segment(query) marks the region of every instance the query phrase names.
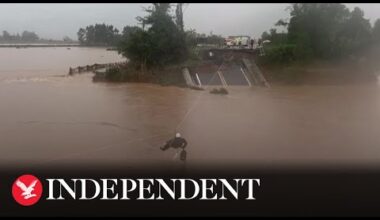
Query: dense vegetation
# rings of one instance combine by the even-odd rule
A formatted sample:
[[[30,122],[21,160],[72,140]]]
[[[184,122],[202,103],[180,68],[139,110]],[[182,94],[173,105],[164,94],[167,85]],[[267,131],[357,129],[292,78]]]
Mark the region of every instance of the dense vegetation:
[[[275,26],[282,26],[287,29],[287,33],[277,33],[276,29],[271,29],[269,34],[267,31],[262,34],[262,40],[269,40],[272,42],[265,46],[266,55],[265,60],[272,63],[289,63],[293,61],[306,61],[316,59],[329,60],[333,60],[355,56],[359,55],[365,51],[372,45],[379,42],[380,30],[380,22],[378,19],[372,28],[368,19],[364,18],[364,14],[362,10],[356,7],[354,10],[350,11],[345,5],[336,3],[311,4],[301,3],[291,4],[290,11],[290,17],[289,21],[279,20]]]
[[[124,27],[118,44],[118,51],[129,60],[128,68],[123,68],[118,71],[114,69],[110,70],[106,73],[106,79],[112,79],[112,81],[159,81],[165,84],[169,81],[177,82],[182,77],[176,77],[175,75],[181,76],[180,71],[180,64],[188,64],[199,60],[198,54],[196,48],[197,44],[221,44],[223,40],[222,36],[200,34],[193,30],[184,30],[183,14],[182,11],[183,4],[154,3],[151,7],[144,9],[147,14],[146,16],[136,18],[142,26],[128,26]],[[176,74],[171,73],[176,72]]]
[[[194,30],[184,30],[184,24],[182,10],[183,4],[156,3],[144,10],[148,15],[136,18],[141,26],[126,26],[120,35],[117,29],[110,25],[101,25],[89,26],[85,29],[81,29],[78,33],[79,39],[83,44],[92,45],[117,45],[118,52],[130,60],[127,68],[109,70],[106,74],[106,79],[113,81],[145,81],[166,78],[161,75],[171,71],[163,71],[164,69],[177,68],[174,72],[180,72],[181,65],[197,64],[201,59],[201,54],[198,50],[200,45],[206,46],[223,44],[225,38],[213,34],[207,35],[198,33]],[[259,64],[279,67],[319,60],[333,61],[360,58],[375,44],[380,44],[380,19],[372,26],[360,8],[348,9],[345,5],[337,3],[309,4],[298,3],[290,5],[290,20],[281,19],[275,25],[286,30],[280,33],[275,27],[262,34],[261,42],[269,41],[271,43],[264,44],[265,56],[260,57]]]
[[[12,34],[7,31],[2,31],[2,33],[0,36],[0,43],[10,44],[29,43],[47,43],[45,44],[53,43],[72,43],[75,41],[73,40],[67,36],[63,37],[63,39],[61,40],[45,39],[38,36],[35,32],[29,31],[23,31],[20,35],[19,33],[13,34]]]
[[[14,43],[23,42],[35,42],[39,40],[39,36],[35,33],[30,31],[23,31],[21,35],[19,33],[11,35],[8,31],[4,31],[3,31],[1,36],[0,34],[0,41],[5,42],[10,42]]]
[[[143,71],[152,67],[160,67],[181,62],[187,59],[188,55],[188,48],[186,44],[186,35],[183,30],[183,18],[173,18],[170,14],[171,5],[167,3],[154,3],[152,8],[145,9],[148,15],[142,18],[140,16],[138,19],[142,24],[143,28],[134,27],[123,39],[119,48],[119,52],[130,60],[134,64]],[[176,16],[183,17],[178,12]],[[176,21],[181,21],[182,23],[176,23]],[[179,3],[177,7],[182,7]],[[176,11],[181,11],[177,9]]]
[[[80,28],[78,32],[77,33],[79,42],[83,45],[90,46],[113,46],[117,44],[120,39],[119,30],[111,25],[101,24],[96,24],[94,25],[90,25],[84,28]]]

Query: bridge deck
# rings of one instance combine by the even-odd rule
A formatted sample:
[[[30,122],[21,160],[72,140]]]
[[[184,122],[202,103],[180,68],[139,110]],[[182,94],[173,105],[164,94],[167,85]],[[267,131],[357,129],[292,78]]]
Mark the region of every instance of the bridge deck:
[[[235,64],[236,65],[231,65],[221,71],[228,86],[229,85],[241,85],[248,86],[249,84],[240,69],[241,68],[240,66]]]

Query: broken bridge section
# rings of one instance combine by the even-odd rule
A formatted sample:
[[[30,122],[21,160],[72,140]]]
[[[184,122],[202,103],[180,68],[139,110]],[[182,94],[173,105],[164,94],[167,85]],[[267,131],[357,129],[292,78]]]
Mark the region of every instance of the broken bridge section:
[[[269,84],[259,68],[254,61],[255,51],[246,49],[240,50],[216,49],[212,49],[203,51],[203,58],[205,62],[201,65],[189,70],[185,68],[183,74],[188,86],[192,87],[213,86],[258,86],[269,87]]]
[[[224,68],[220,71],[225,80],[226,84],[232,86],[240,85],[241,86],[248,86],[252,85],[252,84],[246,76],[245,76],[243,71],[241,65],[236,64],[232,64],[230,65],[226,65],[226,68]]]

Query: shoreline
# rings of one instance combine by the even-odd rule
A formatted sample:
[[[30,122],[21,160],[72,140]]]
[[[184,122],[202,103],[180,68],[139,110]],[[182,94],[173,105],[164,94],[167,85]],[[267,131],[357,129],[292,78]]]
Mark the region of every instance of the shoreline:
[[[93,46],[89,45],[71,44],[0,44],[0,48],[26,48],[31,47],[35,48],[42,47],[85,47],[102,48],[106,48],[113,49],[113,47],[111,46]]]

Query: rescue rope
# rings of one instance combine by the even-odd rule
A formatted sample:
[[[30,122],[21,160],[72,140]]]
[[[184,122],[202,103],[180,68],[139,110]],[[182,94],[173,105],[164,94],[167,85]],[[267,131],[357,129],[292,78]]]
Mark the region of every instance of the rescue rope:
[[[102,147],[95,149],[78,152],[72,154],[57,158],[42,162],[42,164],[47,163],[54,161],[73,157],[74,156],[79,156],[86,153],[99,151],[116,147],[120,144],[129,144],[134,142],[145,141],[152,138],[157,137],[165,136],[170,134],[173,132],[169,131],[162,134],[154,135],[149,137],[134,139],[136,140],[132,140],[125,142],[120,142],[116,144],[113,144]],[[182,119],[177,125],[174,132],[176,133],[179,130],[183,123],[195,108],[202,97],[203,97],[204,93],[200,93],[197,98],[193,105],[191,106]],[[224,63],[224,59],[222,63],[223,64],[221,64],[208,82],[207,84],[209,84],[215,77],[220,70]]]
[[[174,131],[174,133],[178,133],[177,132],[180,128],[182,124],[187,118],[193,110],[194,110],[198,103],[205,93],[200,93],[192,106],[191,106],[182,119],[178,124]],[[224,63],[224,60],[221,65],[218,67],[217,71],[216,71],[208,82],[207,84],[208,84],[213,80],[220,70]]]
[[[166,132],[162,134],[153,135],[148,137],[131,140],[126,142],[122,141],[115,144],[108,145],[94,149],[81,151],[80,152],[76,152],[69,155],[59,157],[52,159],[40,163],[38,164],[43,164],[55,161],[64,159],[68,159],[74,156],[78,156],[89,153],[90,152],[94,152],[108,149],[116,147],[120,145],[121,144],[128,144],[136,142],[143,141],[157,137],[166,136],[170,134],[171,134],[171,130],[170,132]]]

